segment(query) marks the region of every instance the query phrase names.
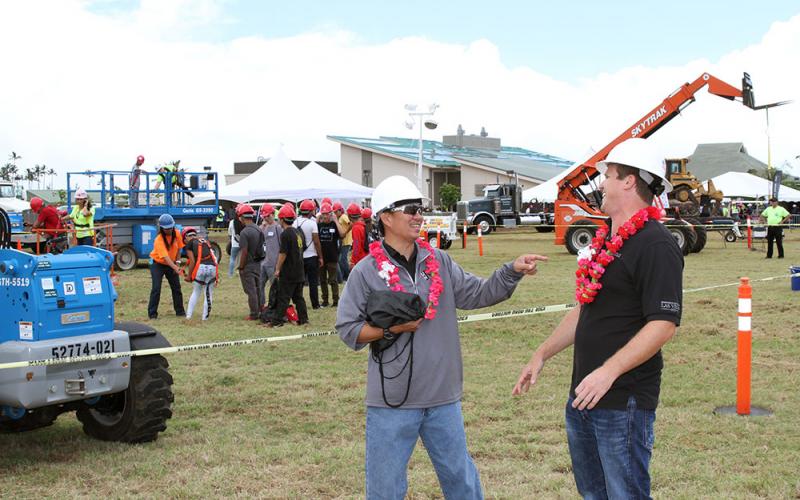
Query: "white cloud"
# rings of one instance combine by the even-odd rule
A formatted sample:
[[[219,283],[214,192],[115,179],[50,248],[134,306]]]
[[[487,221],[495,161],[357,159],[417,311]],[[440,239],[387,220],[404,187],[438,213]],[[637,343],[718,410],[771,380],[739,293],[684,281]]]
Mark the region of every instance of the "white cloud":
[[[799,100],[800,16],[774,24],[758,44],[731,53],[716,61],[697,59],[678,67],[637,66],[568,84],[540,73],[533,68],[504,66],[498,48],[486,39],[461,46],[413,36],[375,45],[365,44],[355,34],[338,31],[312,32],[286,38],[249,37],[222,43],[201,43],[190,40],[190,31],[224,15],[214,0],[145,0],[137,12],[113,16],[92,14],[79,0],[57,0],[36,2],[5,2],[0,5],[0,18],[15,20],[0,31],[4,77],[0,81],[0,156],[19,151],[30,165],[41,162],[62,171],[90,168],[128,169],[137,154],[145,154],[148,165],[179,158],[185,166],[211,165],[228,172],[233,162],[270,155],[281,142],[293,158],[338,159],[338,146],[324,138],[328,134],[366,136],[407,135],[403,105],[408,102],[439,102],[437,132],[454,133],[458,123],[474,134],[483,126],[505,143],[577,160],[590,146],[601,147],[684,82],[698,77],[704,70],[738,87],[743,70],[752,74],[758,104],[787,99]],[[764,114],[701,92],[695,103],[653,137],[671,155],[689,155],[700,142],[744,142],[752,155],[767,161]],[[771,112],[772,157],[775,165],[800,153],[797,130],[800,102]]]

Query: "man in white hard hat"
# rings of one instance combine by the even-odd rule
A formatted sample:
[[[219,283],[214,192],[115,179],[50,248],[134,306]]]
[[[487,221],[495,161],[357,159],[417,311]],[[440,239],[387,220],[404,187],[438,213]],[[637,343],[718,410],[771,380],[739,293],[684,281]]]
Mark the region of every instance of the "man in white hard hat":
[[[649,464],[654,440],[653,427],[659,396],[663,363],[660,349],[674,334],[681,318],[683,256],[673,237],[658,220],[660,214],[651,205],[653,197],[672,188],[665,176],[663,157],[645,139],[629,139],[611,150],[606,160],[597,164],[597,169],[606,176],[600,187],[603,197],[601,209],[611,218],[609,239],[595,239],[590,251],[580,257],[576,293],[580,305],[566,314],[549,338],[540,345],[524,368],[512,392],[515,396],[525,392],[536,382],[546,360],[574,343],[573,375],[566,410],[566,428],[574,476],[579,493],[586,498],[650,498]]]
[[[336,327],[342,340],[350,347],[357,350],[371,344],[372,355],[368,362],[366,434],[366,498],[403,499],[407,489],[407,463],[420,436],[433,463],[445,498],[474,499],[483,496],[478,472],[467,450],[461,406],[463,372],[456,309],[471,309],[487,307],[509,298],[523,276],[536,274],[537,262],[547,258],[536,255],[524,255],[502,266],[487,280],[466,272],[444,252],[433,249],[424,239],[417,240],[422,222],[422,195],[408,178],[393,175],[380,183],[373,193],[372,206],[383,241],[371,244],[369,254],[354,266],[340,299]],[[388,297],[378,310],[385,320],[387,312],[406,302],[418,305],[413,314],[405,314],[400,307],[389,316],[396,321],[385,327],[378,326],[369,306],[376,297]]]

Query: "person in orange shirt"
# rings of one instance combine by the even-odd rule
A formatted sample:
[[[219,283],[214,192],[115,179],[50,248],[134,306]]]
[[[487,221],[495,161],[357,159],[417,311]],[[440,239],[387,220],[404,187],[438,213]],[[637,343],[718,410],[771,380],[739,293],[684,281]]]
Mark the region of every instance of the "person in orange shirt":
[[[160,300],[162,282],[165,275],[171,289],[174,309],[177,316],[182,317],[186,316],[180,282],[180,269],[177,263],[180,250],[185,246],[181,234],[175,230],[175,222],[172,216],[168,214],[162,214],[158,219],[159,232],[154,241],[154,246],[150,256],[152,262],[150,266],[152,284],[148,308],[148,317],[152,320],[158,318],[158,307]]]

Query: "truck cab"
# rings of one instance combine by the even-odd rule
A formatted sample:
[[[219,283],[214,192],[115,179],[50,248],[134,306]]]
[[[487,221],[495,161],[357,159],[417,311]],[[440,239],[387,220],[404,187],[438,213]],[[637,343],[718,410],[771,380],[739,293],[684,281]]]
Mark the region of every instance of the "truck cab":
[[[22,243],[27,245],[35,242],[35,235],[25,234],[24,222],[26,216],[32,217],[29,203],[17,197],[17,189],[13,182],[0,180],[0,207],[7,212],[11,223],[12,241],[16,244],[17,241],[22,241]]]
[[[457,216],[459,223],[478,227],[484,235],[491,232],[495,226],[503,224],[505,220],[514,220],[518,225],[520,209],[522,202],[521,190],[517,184],[495,184],[484,187],[484,196],[476,199],[457,202]]]

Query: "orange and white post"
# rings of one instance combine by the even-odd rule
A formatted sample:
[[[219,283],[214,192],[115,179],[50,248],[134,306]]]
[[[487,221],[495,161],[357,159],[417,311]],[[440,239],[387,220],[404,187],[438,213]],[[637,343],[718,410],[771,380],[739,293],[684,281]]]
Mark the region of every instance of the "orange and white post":
[[[736,412],[740,415],[749,415],[751,411],[751,372],[752,350],[752,290],[748,277],[742,277],[738,292],[738,324],[737,347],[737,393]]]
[[[748,216],[746,220],[747,222],[747,247],[752,250],[752,231],[751,220],[749,216]]]
[[[467,239],[467,224],[465,220],[463,227],[462,245],[462,249],[466,249]]]
[[[483,256],[482,232],[480,226],[478,226],[477,229],[477,236],[478,242],[479,256]]]

